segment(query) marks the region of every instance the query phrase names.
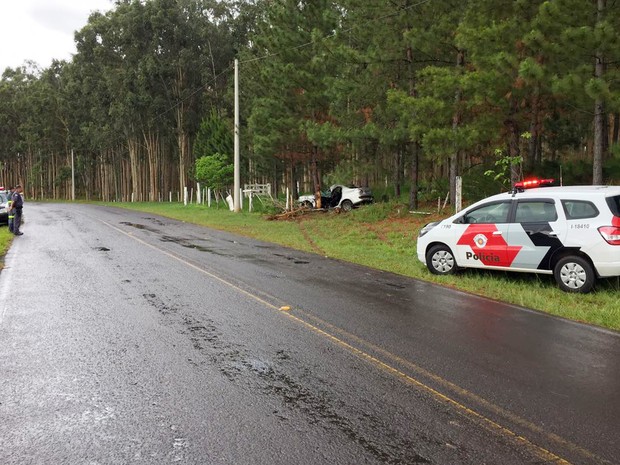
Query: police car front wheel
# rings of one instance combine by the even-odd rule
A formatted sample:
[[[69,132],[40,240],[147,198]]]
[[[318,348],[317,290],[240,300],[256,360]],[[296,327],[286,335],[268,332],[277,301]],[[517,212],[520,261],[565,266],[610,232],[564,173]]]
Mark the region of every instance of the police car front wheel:
[[[586,293],[593,289],[596,277],[593,268],[586,259],[576,256],[567,256],[558,261],[554,268],[554,277],[559,286],[563,291],[577,293]]]
[[[455,273],[457,270],[457,265],[452,252],[446,245],[441,244],[433,246],[429,249],[426,255],[426,263],[430,272],[437,275],[446,275]]]

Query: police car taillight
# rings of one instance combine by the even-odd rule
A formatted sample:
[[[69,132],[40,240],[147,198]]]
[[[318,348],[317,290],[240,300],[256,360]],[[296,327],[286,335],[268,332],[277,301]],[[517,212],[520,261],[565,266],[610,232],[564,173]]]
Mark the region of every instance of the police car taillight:
[[[522,190],[539,187],[544,187],[551,186],[555,183],[555,179],[533,179],[531,180],[523,181],[515,183],[514,188],[517,189]]]
[[[620,245],[620,227],[610,226],[603,227],[599,227],[598,229],[603,238],[611,245]]]

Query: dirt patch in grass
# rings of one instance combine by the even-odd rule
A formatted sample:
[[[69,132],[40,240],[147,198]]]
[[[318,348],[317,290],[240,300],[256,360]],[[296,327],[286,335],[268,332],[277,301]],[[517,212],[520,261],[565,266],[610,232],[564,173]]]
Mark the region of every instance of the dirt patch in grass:
[[[319,247],[310,235],[307,229],[305,224],[306,222],[303,218],[299,218],[297,221],[298,226],[301,233],[311,248],[312,252],[325,256],[325,251],[320,247]]]

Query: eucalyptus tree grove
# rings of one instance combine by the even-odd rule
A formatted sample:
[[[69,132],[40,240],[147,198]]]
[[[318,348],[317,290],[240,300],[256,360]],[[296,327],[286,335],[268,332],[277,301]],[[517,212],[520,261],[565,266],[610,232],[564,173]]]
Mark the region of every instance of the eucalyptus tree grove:
[[[232,61],[237,57],[241,64],[242,170],[245,182],[272,182],[279,192],[286,186],[318,193],[326,182],[356,183],[385,189],[387,195],[400,197],[407,190],[412,209],[422,199],[455,194],[455,178],[462,175],[469,198],[479,197],[528,175],[563,176],[568,183],[611,183],[620,181],[620,2],[613,0],[330,0],[117,0],[111,12],[93,14],[75,36],[77,52],[70,62],[57,62],[43,71],[32,63],[4,71],[0,85],[0,184],[25,183],[27,195],[42,198],[68,198],[71,191],[71,153],[75,163],[77,194],[83,198],[110,200],[160,200],[204,180],[204,157],[215,156],[220,164],[231,158],[232,114]],[[202,160],[197,176],[196,159]]]

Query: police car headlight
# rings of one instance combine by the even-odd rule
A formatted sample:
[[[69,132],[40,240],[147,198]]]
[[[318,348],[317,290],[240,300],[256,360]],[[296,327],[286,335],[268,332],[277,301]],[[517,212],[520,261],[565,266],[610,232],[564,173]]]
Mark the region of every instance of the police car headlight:
[[[439,222],[433,222],[426,224],[421,230],[418,236],[419,237],[421,237],[428,233],[429,231],[439,224]]]

